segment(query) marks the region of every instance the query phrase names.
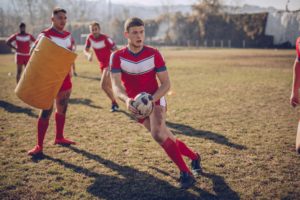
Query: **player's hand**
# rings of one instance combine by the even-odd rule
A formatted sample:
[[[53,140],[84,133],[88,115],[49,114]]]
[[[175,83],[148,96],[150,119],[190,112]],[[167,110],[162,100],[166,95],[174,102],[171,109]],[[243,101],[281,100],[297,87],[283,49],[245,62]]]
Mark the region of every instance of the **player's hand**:
[[[139,112],[133,105],[134,100],[130,98],[128,98],[126,102],[126,104],[127,110],[128,110],[132,113],[135,118],[140,119],[142,118],[142,115],[139,114]]]
[[[290,99],[290,103],[292,107],[295,107],[299,105],[299,99],[298,95],[292,94],[291,98]]]
[[[89,62],[90,61],[91,62],[93,58],[93,53],[90,53],[87,58]]]

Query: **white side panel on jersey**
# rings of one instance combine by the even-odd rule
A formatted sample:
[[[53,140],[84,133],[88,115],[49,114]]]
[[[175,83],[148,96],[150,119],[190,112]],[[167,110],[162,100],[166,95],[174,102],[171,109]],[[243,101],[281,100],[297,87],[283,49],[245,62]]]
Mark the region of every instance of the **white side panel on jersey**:
[[[29,35],[27,36],[18,36],[20,35],[16,36],[16,39],[17,41],[26,42],[30,41],[30,36]]]
[[[154,56],[151,56],[141,61],[137,62],[130,61],[121,57],[120,56],[121,65],[121,69],[127,73],[132,74],[143,74],[150,71],[154,69],[155,65],[154,60]]]
[[[99,41],[95,41],[91,39],[90,38],[91,46],[92,48],[97,49],[101,49],[105,47],[106,45],[105,46],[105,41],[103,40]]]
[[[68,37],[63,38],[52,36],[50,36],[52,41],[56,43],[58,45],[62,47],[67,49],[71,47],[71,35],[66,36]]]

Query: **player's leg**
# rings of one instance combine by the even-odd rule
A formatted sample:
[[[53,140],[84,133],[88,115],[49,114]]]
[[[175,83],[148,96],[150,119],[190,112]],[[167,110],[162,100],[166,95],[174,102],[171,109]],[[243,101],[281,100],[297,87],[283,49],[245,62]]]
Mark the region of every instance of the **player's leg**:
[[[153,111],[150,116],[150,120],[151,134],[155,141],[159,143],[173,162],[176,164],[180,171],[180,187],[185,189],[188,188],[194,184],[195,180],[192,175],[192,174],[183,159],[180,150],[177,145],[176,142],[176,138],[166,126],[165,121],[165,107],[159,105],[155,105],[153,109]]]
[[[47,130],[49,125],[49,120],[52,113],[53,108],[52,108],[48,110],[41,110],[38,120],[37,127],[37,144],[32,150],[28,151],[28,154],[33,156],[38,154],[42,153],[43,149],[43,143],[45,136]]]
[[[111,110],[112,112],[117,111],[119,107],[117,103],[112,90],[112,86],[111,82],[110,73],[108,67],[106,68],[104,68],[102,72],[102,75],[100,83],[101,88],[102,88],[111,101],[112,102],[112,106]]]
[[[16,79],[16,83],[18,83],[21,77],[21,76],[23,69],[23,64],[17,64],[17,68]]]
[[[74,76],[77,76],[75,64],[74,62],[72,65],[72,71]]]
[[[56,103],[56,111],[55,115],[56,129],[56,133],[55,144],[67,144],[65,145],[75,144],[75,142],[65,138],[64,135],[64,127],[66,118],[66,114],[68,105],[68,103],[71,93],[71,89],[67,89],[69,90],[60,91],[57,96],[55,101]]]
[[[299,120],[297,132],[296,141],[296,153],[297,151],[300,155],[300,120]]]

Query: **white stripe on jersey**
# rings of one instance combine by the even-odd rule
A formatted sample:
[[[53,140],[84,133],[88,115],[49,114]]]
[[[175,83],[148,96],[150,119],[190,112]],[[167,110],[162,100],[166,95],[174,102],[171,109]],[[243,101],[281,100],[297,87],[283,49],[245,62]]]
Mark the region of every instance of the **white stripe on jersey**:
[[[71,42],[71,34],[69,35],[64,38],[52,36],[52,35],[50,36],[52,41],[56,43],[57,45],[67,49],[71,47],[72,43]]]
[[[154,57],[155,56],[151,56],[147,58],[142,60],[143,61],[136,62],[128,60],[124,58],[120,57],[121,65],[121,69],[125,72],[131,74],[143,74],[152,70],[155,68]]]
[[[16,39],[17,41],[26,42],[30,41],[30,36],[29,35],[23,36],[18,35],[17,37],[16,35]]]
[[[95,41],[91,39],[90,38],[91,46],[92,48],[97,49],[101,49],[105,47],[106,45],[105,46],[105,41],[103,40],[99,41]]]

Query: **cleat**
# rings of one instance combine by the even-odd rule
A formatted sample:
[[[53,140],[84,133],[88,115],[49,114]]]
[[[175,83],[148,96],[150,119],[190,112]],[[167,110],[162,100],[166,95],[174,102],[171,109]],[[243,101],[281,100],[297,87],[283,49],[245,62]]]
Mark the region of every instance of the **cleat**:
[[[54,144],[57,145],[55,144],[64,145],[68,145],[75,144],[73,145],[77,144],[75,142],[65,138],[60,138],[62,139],[55,139],[55,140]]]
[[[195,183],[196,182],[194,177],[188,172],[180,172],[180,184],[179,182],[180,189],[187,189],[194,185]]]
[[[199,176],[202,171],[201,162],[201,158],[199,154],[197,153],[198,158],[196,160],[192,160],[191,163],[192,172],[194,176]]]
[[[33,156],[35,156],[43,154],[43,151],[42,147],[41,147],[38,145],[37,144],[34,148],[29,151],[28,150],[28,155]]]
[[[111,111],[111,112],[115,112],[119,110],[119,108],[118,104],[112,104]]]

